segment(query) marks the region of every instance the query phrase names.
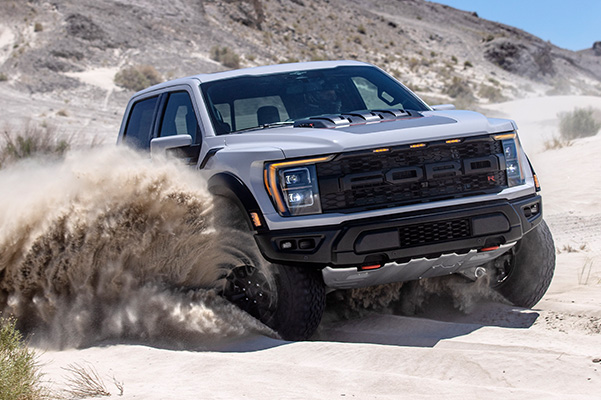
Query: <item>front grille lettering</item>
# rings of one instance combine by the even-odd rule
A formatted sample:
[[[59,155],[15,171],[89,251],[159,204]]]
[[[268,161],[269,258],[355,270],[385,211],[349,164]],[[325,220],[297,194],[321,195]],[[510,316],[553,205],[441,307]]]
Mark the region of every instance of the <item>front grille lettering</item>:
[[[456,197],[462,197],[501,191],[507,184],[505,165],[501,143],[488,137],[479,137],[452,144],[431,144],[423,148],[392,148],[383,154],[370,151],[342,154],[330,161],[316,165],[322,206],[324,212],[334,212],[362,208],[371,209],[427,202]]]

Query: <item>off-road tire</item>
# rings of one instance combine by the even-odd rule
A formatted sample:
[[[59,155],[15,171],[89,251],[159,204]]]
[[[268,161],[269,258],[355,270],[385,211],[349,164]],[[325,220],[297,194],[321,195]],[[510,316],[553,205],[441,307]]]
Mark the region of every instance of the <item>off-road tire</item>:
[[[520,307],[531,308],[539,302],[549,287],[554,273],[556,259],[554,242],[550,230],[543,220],[539,225],[525,235],[510,251],[506,256],[497,261],[504,263],[502,274],[493,279],[490,285],[513,304]]]
[[[284,340],[304,340],[309,338],[316,330],[321,320],[325,306],[325,288],[318,271],[294,267],[271,264],[268,272],[264,273],[254,266],[250,265],[243,265],[233,268],[226,280],[223,296],[234,304],[277,332]]]
[[[325,287],[319,270],[268,263],[261,255],[255,242],[239,210],[231,201],[220,197],[216,203],[215,217],[219,219],[217,233],[220,245],[219,267],[225,272],[225,277],[222,295],[231,302],[277,332],[284,340],[304,340],[309,338],[316,330],[321,320],[325,307]]]
[[[279,333],[282,338],[288,340],[304,340],[310,338],[320,324],[325,307],[325,290],[320,271],[287,266],[273,265],[278,271],[276,275],[276,282],[278,290],[278,300],[276,314],[270,326]]]

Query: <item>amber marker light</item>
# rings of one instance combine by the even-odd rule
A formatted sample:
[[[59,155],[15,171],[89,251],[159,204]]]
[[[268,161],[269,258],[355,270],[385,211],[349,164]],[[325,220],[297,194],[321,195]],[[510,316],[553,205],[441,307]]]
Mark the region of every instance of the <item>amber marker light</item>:
[[[452,139],[450,140],[446,140],[445,143],[448,144],[460,143],[461,141],[461,139]]]
[[[382,148],[378,149],[374,149],[373,152],[374,153],[383,153],[388,152],[391,150],[388,148]]]
[[[421,148],[426,147],[426,144],[424,143],[420,143],[418,144],[414,144],[410,145],[410,148]]]
[[[541,187],[538,178],[536,174],[533,174],[533,177],[536,191],[540,191],[541,189]]]
[[[251,212],[250,215],[252,221],[254,226],[259,229],[262,225],[259,215],[255,212]]]
[[[496,135],[492,137],[496,140],[504,140],[513,139],[517,136],[516,135],[515,133],[507,133],[509,134],[506,134]]]

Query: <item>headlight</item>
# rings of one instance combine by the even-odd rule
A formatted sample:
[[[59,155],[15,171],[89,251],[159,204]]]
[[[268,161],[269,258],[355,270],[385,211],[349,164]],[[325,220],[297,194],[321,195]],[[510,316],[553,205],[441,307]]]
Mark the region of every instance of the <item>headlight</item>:
[[[333,157],[320,157],[316,158],[294,161],[268,163],[265,167],[265,185],[280,215],[285,216],[305,215],[322,213],[319,195],[319,188],[317,183],[315,163],[324,162],[329,160]]]
[[[508,187],[511,187],[524,184],[525,180],[522,166],[521,165],[521,147],[516,133],[512,133],[510,134],[498,135],[494,137],[496,140],[500,140],[502,144],[506,167],[507,181]]]

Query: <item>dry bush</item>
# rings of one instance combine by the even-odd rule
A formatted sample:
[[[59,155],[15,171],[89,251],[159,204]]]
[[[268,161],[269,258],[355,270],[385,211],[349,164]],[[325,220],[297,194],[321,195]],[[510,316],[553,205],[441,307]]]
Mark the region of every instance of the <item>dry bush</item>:
[[[71,145],[71,138],[66,138],[58,132],[54,126],[45,125],[39,126],[28,122],[20,131],[16,131],[12,128],[6,126],[2,131],[0,137],[0,168],[22,159],[38,156],[62,157]]]
[[[560,133],[563,139],[568,140],[592,136],[596,135],[601,128],[601,121],[596,118],[594,109],[590,107],[588,108],[576,108],[572,111],[558,114],[560,121],[559,127]]]
[[[111,396],[111,392],[107,388],[103,380],[93,366],[86,366],[75,363],[76,364],[70,364],[63,369],[71,374],[71,376],[67,378],[68,383],[67,384],[68,388],[64,390],[71,398],[82,399],[92,397]],[[119,391],[119,396],[123,395],[123,384],[113,378],[113,382]]]
[[[507,100],[507,99],[501,92],[500,88],[488,85],[482,84],[479,89],[478,94],[480,97],[488,99],[492,103],[498,103]]]
[[[29,349],[21,334],[15,327],[16,323],[14,319],[0,317],[0,400],[34,400],[49,399],[49,393],[40,385],[41,375],[36,354],[33,350]]]
[[[559,149],[570,146],[574,143],[570,140],[566,140],[562,138],[555,136],[554,135],[551,139],[544,141],[543,146],[543,150],[554,150]]]
[[[455,76],[450,83],[447,83],[443,90],[443,93],[448,95],[454,99],[454,102],[458,109],[466,109],[473,105],[475,101],[475,97],[471,88],[468,81],[462,79],[456,76]]]
[[[121,87],[134,91],[139,91],[153,85],[163,82],[163,79],[160,73],[151,65],[139,65],[137,66],[133,66],[127,67],[121,70],[115,75],[114,80],[115,84]]]
[[[232,50],[227,47],[214,46],[211,50],[211,58],[216,61],[229,68],[236,69],[240,67],[240,57]]]

